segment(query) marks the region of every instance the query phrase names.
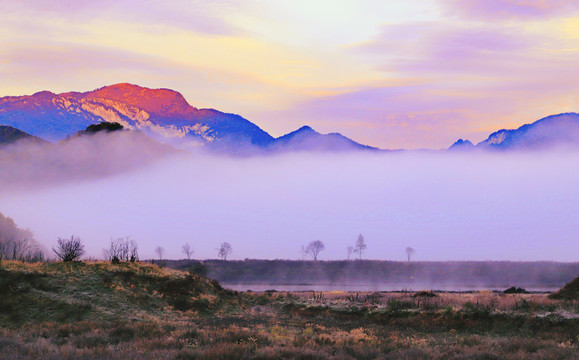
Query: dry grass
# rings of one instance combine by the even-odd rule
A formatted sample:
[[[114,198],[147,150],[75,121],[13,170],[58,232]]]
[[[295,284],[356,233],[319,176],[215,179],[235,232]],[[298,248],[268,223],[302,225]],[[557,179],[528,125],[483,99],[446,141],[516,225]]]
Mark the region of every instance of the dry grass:
[[[285,293],[270,292],[237,294],[225,291],[215,284],[203,278],[143,264],[112,265],[107,263],[72,264],[37,264],[1,263],[0,289],[7,290],[0,299],[0,358],[6,359],[307,359],[579,359],[579,334],[578,301],[553,300],[542,294],[521,294],[507,295],[489,292],[461,293],[438,293],[433,296],[416,296],[412,293],[379,293],[313,292]],[[78,311],[74,306],[89,305]]]

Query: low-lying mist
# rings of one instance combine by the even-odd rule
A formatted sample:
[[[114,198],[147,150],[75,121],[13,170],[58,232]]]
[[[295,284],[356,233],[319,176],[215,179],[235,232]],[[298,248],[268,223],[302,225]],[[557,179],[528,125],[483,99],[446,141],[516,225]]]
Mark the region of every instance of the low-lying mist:
[[[3,156],[0,178],[0,212],[14,219],[19,226],[33,231],[37,241],[50,248],[59,237],[80,236],[86,245],[87,256],[102,257],[112,237],[129,236],[137,241],[141,258],[158,258],[154,251],[157,246],[165,248],[165,258],[184,258],[181,247],[188,242],[195,251],[192,258],[216,258],[218,245],[226,240],[234,247],[230,259],[259,258],[299,259],[301,246],[319,239],[326,244],[318,259],[346,259],[346,248],[353,245],[359,234],[364,234],[368,248],[362,257],[368,259],[406,260],[405,248],[410,245],[417,251],[411,260],[538,260],[577,261],[579,250],[579,170],[579,152],[485,153],[464,154],[407,152],[393,153],[353,153],[343,154],[305,153],[237,158],[190,153],[165,154],[147,165],[134,166],[126,158],[143,156],[124,149],[100,162],[86,163],[87,159],[78,160],[79,154],[90,153],[89,160],[110,147],[106,142],[99,147],[58,152],[58,161],[45,161],[33,154],[28,158]],[[68,171],[82,172],[68,175]]]
[[[168,145],[162,144],[137,131],[119,131],[111,133],[104,132],[91,135],[73,136],[56,144],[23,140],[13,144],[0,147],[0,192],[15,191],[78,181],[89,180],[129,171],[149,165],[157,160],[178,152]]]

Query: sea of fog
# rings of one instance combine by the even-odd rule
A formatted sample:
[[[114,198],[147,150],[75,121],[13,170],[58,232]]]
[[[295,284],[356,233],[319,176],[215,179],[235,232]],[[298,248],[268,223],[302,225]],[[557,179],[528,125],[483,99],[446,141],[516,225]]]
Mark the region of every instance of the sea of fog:
[[[405,248],[411,245],[416,251],[413,260],[536,260],[579,261],[579,152],[483,153],[454,154],[442,152],[400,152],[373,154],[365,153],[345,154],[302,153],[241,158],[183,153],[165,158],[146,166],[111,174],[68,180],[66,175],[54,177],[66,160],[48,162],[26,169],[26,186],[0,186],[0,212],[14,219],[19,226],[32,230],[37,240],[49,248],[55,244],[58,237],[80,236],[86,244],[87,256],[102,257],[111,237],[129,236],[138,242],[141,258],[155,258],[155,247],[164,247],[166,258],[184,258],[181,247],[189,242],[194,250],[193,259],[216,258],[218,245],[226,240],[234,247],[230,259],[300,259],[302,246],[313,240],[323,240],[326,249],[319,256],[320,260],[345,259],[347,246],[352,246],[360,233],[365,237],[368,247],[362,258],[373,259],[406,260]],[[12,171],[11,181],[18,177],[19,164],[3,164],[2,171]],[[48,183],[40,181],[47,176],[57,179]],[[35,186],[35,178],[43,185]],[[86,165],[86,172],[95,170]]]

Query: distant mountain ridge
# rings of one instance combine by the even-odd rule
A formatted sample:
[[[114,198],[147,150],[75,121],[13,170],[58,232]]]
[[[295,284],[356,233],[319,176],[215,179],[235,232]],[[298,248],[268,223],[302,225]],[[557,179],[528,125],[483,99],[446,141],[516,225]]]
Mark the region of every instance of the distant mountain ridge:
[[[47,91],[39,92],[29,96],[11,96],[0,98],[0,123],[16,127],[28,133],[53,141],[60,140],[93,124],[103,122],[116,122],[128,129],[138,129],[148,135],[177,146],[187,148],[201,146],[223,152],[244,152],[275,149],[282,152],[284,143],[288,148],[293,148],[291,141],[284,140],[278,143],[276,139],[251,122],[238,115],[225,113],[212,109],[199,109],[190,105],[180,93],[169,89],[151,89],[127,83],[121,83],[86,92],[69,92],[57,94]],[[321,135],[316,138],[322,143],[316,145],[311,136],[307,147],[313,150],[338,148],[340,144],[351,150],[367,148],[339,134]]]
[[[309,151],[342,151],[365,150],[379,150],[379,149],[358,143],[338,133],[320,134],[308,126],[303,126],[297,130],[277,138],[271,146],[274,150]]]
[[[566,147],[579,148],[579,114],[575,113],[563,113],[545,117],[530,124],[523,125],[516,129],[503,129],[490,134],[488,138],[474,146],[467,140],[460,139],[451,146],[448,150],[473,150],[477,149],[488,150],[542,150],[557,147]]]
[[[474,146],[471,141],[467,140],[459,139],[454,144],[450,146],[448,150],[455,151],[461,151],[470,150],[474,149]]]

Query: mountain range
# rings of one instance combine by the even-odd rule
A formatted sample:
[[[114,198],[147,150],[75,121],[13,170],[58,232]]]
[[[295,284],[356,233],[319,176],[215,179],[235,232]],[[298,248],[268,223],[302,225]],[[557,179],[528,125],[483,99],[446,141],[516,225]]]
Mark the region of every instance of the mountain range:
[[[183,148],[205,147],[215,151],[233,153],[244,153],[265,150],[281,151],[290,150],[371,150],[375,148],[362,145],[339,134],[323,135],[305,127],[278,139],[273,137],[254,124],[238,115],[225,113],[212,109],[199,109],[190,105],[180,93],[169,89],[151,89],[127,83],[122,83],[87,92],[70,92],[58,94],[47,91],[39,92],[29,96],[11,96],[0,98],[0,124],[12,126],[32,135],[52,141],[58,141],[93,124],[104,122],[117,122],[127,129],[139,130],[155,139]]]
[[[476,145],[468,140],[459,139],[448,149],[452,151],[489,150],[540,150],[558,147],[579,147],[579,114],[575,113],[563,113],[560,114],[548,116],[530,124],[526,124],[516,129],[503,129],[490,134],[488,138]]]
[[[37,141],[44,139],[54,142],[67,138],[91,125],[103,122],[117,122],[126,129],[137,130],[162,142],[184,149],[200,148],[227,154],[244,154],[295,151],[376,151],[380,149],[358,143],[338,133],[320,134],[307,125],[287,134],[276,138],[241,116],[212,109],[199,109],[190,105],[180,93],[169,89],[151,89],[127,83],[121,83],[86,92],[69,92],[58,94],[46,91],[24,96],[9,96],[0,98],[0,126],[0,144],[13,142],[21,138]],[[579,114],[567,113],[550,116],[512,130],[503,129],[493,133],[485,140],[475,145],[468,140],[459,140],[450,147],[450,151],[482,150],[543,149],[556,146],[579,147]]]

